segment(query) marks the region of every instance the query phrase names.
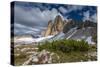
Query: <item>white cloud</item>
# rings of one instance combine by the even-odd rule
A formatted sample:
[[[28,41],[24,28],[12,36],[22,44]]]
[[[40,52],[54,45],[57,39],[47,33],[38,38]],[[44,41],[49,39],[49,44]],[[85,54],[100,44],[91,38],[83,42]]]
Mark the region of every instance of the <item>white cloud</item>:
[[[29,11],[27,11],[20,7],[15,7],[15,21],[18,22],[24,23],[27,24],[28,23],[29,24],[33,23],[38,24],[42,25],[40,24],[46,23],[50,20],[52,20],[55,16],[59,14],[57,10],[58,9],[53,8],[52,10],[46,10],[42,11],[38,8],[33,8]],[[39,23],[40,22],[42,23]]]
[[[75,5],[71,6],[68,6],[67,9],[67,13],[72,12],[70,11],[82,10],[84,7],[80,5],[74,6]]]
[[[15,16],[14,14],[15,18],[15,23],[16,27],[15,25],[15,31],[18,30],[21,30],[18,32],[25,33],[27,32],[25,31],[29,32],[27,31],[32,31],[33,33],[37,30],[39,30],[40,32],[40,30],[45,28],[47,25],[49,20],[53,20],[55,17],[56,16],[59,14],[61,14],[56,10],[58,9],[52,8],[52,10],[46,10],[42,11],[38,8],[32,8],[29,10],[25,10],[25,8],[17,6],[15,6]],[[16,28],[17,26],[17,29]]]
[[[34,28],[27,26],[17,23],[15,23],[14,26],[14,33],[17,34],[24,34],[29,33],[29,34],[33,33],[34,34],[38,34],[36,33],[41,31],[41,30],[37,28]]]
[[[57,8],[64,14],[68,12],[67,9],[61,6],[62,7]]]
[[[85,7],[84,6],[78,5],[76,6],[69,6],[69,11],[72,11],[81,10]]]
[[[87,11],[83,13],[83,21],[90,20],[90,13],[91,12]]]
[[[78,6],[74,6],[70,7],[70,10],[82,10],[84,7],[80,5],[76,5]]]
[[[89,20],[93,22],[97,22],[97,14],[96,13],[92,15],[90,15],[90,11],[87,11],[83,13],[83,17],[84,15],[83,20],[84,21]]]
[[[62,6],[58,8],[60,12],[64,14],[74,11],[78,10],[82,10],[84,7],[80,5],[75,6],[73,5],[65,7]]]

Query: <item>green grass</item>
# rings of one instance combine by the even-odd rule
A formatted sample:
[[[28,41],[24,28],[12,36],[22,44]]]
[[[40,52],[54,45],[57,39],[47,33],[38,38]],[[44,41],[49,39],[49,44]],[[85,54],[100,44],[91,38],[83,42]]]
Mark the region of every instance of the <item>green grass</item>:
[[[51,42],[46,41],[46,42],[38,46],[38,47],[40,51],[44,49],[48,50],[49,51],[60,51],[64,53],[74,51],[88,51],[89,50],[89,46],[88,43],[83,40],[79,41],[73,40],[68,40],[62,39],[64,40],[58,40]]]
[[[97,43],[97,35],[95,35],[92,37],[94,41],[95,42]]]
[[[84,56],[84,52],[73,52],[67,53],[57,52],[57,53],[60,57],[60,61],[59,59],[60,63],[70,62],[74,62],[87,61],[88,59],[88,57]]]
[[[48,41],[44,43],[43,43],[38,46],[39,50],[40,51],[44,49],[48,51],[56,53],[56,54],[61,58],[54,63],[58,63],[61,62],[59,63],[72,62],[77,62],[84,61],[93,60],[97,60],[97,57],[91,57],[87,56],[88,52],[96,52],[96,47],[94,46],[89,46],[89,44],[83,40],[79,41],[73,40],[68,40],[62,39],[64,40],[59,40],[51,42],[48,42]]]

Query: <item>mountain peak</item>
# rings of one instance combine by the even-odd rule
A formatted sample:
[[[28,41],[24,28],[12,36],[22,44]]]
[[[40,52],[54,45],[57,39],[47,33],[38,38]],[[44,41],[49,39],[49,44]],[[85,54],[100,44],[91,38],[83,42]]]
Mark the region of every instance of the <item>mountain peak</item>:
[[[48,21],[48,25],[46,30],[44,34],[44,36],[54,35],[60,33],[62,30],[63,32],[64,22],[61,16],[59,15],[57,15],[54,20],[54,22],[50,21],[52,20]]]

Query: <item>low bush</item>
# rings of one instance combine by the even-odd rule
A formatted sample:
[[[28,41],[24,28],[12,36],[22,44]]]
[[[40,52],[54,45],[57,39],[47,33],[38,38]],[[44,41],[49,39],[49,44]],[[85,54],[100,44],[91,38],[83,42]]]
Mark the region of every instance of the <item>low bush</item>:
[[[44,49],[51,51],[60,51],[64,53],[66,52],[77,51],[88,51],[89,47],[88,43],[83,40],[79,41],[74,40],[70,40],[62,39],[63,40],[58,40],[50,42],[48,41],[45,42],[40,45],[38,45],[38,47],[40,51]]]

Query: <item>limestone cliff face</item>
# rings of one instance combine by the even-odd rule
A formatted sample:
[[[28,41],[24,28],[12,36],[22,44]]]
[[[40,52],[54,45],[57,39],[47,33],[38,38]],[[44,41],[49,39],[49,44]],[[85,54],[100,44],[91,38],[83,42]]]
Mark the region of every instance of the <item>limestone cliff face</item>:
[[[48,23],[48,25],[44,35],[45,36],[51,35],[52,29],[52,23],[51,19]]]
[[[44,34],[44,36],[54,35],[61,32],[62,30],[63,32],[63,26],[64,28],[65,21],[63,21],[61,16],[60,15],[56,16],[57,17],[53,20],[55,21],[53,22],[50,20],[48,23],[47,29],[46,30]]]
[[[52,28],[52,32],[51,35],[54,35],[62,31],[63,27],[64,24],[62,19],[61,16],[57,15],[59,16],[56,16],[56,17],[53,24]]]

